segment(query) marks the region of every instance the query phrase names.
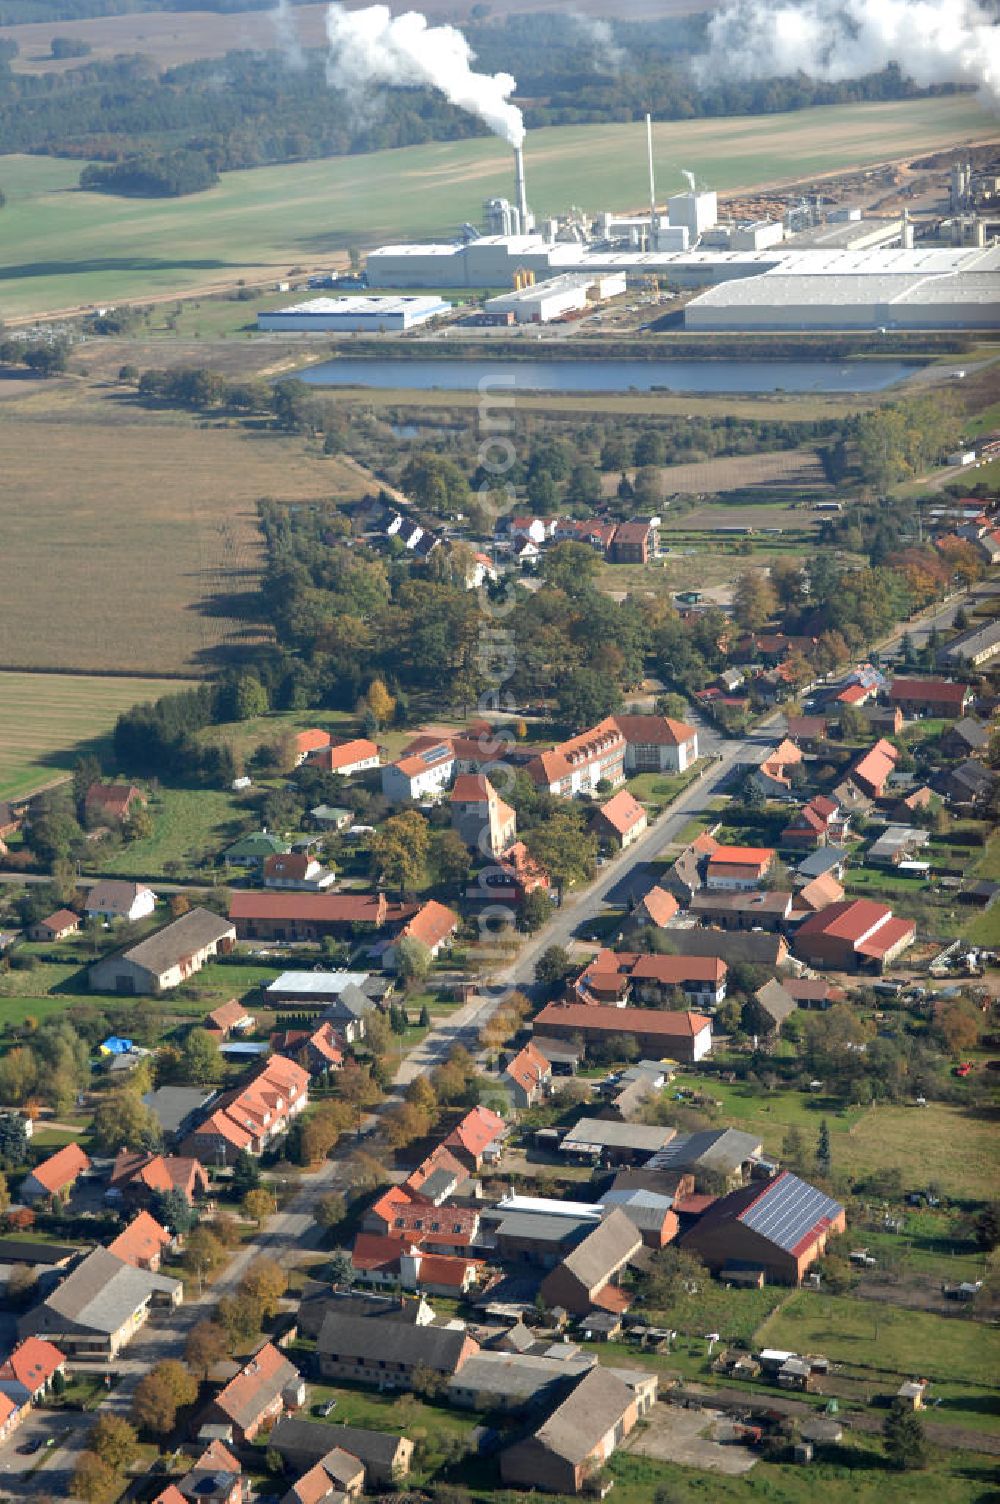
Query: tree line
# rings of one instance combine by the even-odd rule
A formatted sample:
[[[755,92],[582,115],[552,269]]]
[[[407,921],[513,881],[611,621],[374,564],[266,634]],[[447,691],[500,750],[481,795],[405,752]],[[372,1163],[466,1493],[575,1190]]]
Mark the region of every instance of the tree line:
[[[32,75],[12,71],[10,47],[0,54],[0,133],[8,150],[115,160],[122,156],[180,148],[201,150],[216,171],[486,135],[486,127],[429,89],[384,90],[376,109],[360,117],[350,96],[328,85],[324,52],[307,52],[302,69],[290,70],[278,53],[239,52],[156,71],[139,55],[97,58],[60,73]],[[919,90],[893,66],[861,79],[825,83],[805,78],[718,81],[704,88],[693,79],[688,57],[703,45],[703,18],[618,25],[625,62],[612,71],[567,18],[530,16],[499,25],[490,19],[467,29],[481,64],[513,72],[519,79],[528,127],[640,120],[653,102],[659,120],[777,113],[818,105],[901,98],[947,90]],[[61,0],[59,19],[71,19],[89,0]],[[246,8],[216,0],[213,10]]]
[[[82,189],[136,197],[175,197],[202,191],[215,185],[219,180],[218,173],[204,154],[188,149],[182,149],[158,156],[144,153],[107,166],[93,163],[82,169],[79,182]]]

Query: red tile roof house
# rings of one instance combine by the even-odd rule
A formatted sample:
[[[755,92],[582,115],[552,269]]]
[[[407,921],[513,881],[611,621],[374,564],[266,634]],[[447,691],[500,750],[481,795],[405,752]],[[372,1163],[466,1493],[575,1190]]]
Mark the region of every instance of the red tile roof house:
[[[88,788],[84,803],[85,818],[89,823],[126,822],[136,804],[145,805],[147,798],[137,786],[129,784],[95,782]]]
[[[706,1006],[719,1004],[725,1000],[727,965],[720,958],[708,956],[677,956],[615,951],[604,948],[598,951],[573,985],[572,994],[575,1001],[590,1005],[609,1005],[622,1008],[633,995],[645,1002],[664,1003],[677,990],[683,991],[688,1000]]]
[[[296,755],[296,764],[301,765],[311,753],[315,753],[330,744],[331,738],[330,733],[316,728],[311,728],[297,733],[295,737]]]
[[[469,889],[467,897],[486,898],[510,894],[516,903],[521,903],[528,894],[537,890],[548,892],[552,885],[547,873],[531,855],[523,841],[515,841],[491,867],[485,868],[479,874],[478,885]]]
[[[189,1134],[181,1147],[184,1151],[211,1165],[232,1163],[241,1150],[258,1156],[287,1130],[293,1120],[308,1104],[309,1073],[295,1062],[279,1054],[269,1058],[254,1078],[247,1084],[223,1095],[207,1118]]]
[[[366,1472],[364,1464],[356,1456],[340,1447],[333,1447],[293,1483],[281,1499],[280,1504],[342,1504],[359,1496],[363,1489]]]
[[[233,1033],[244,1033],[254,1030],[256,1020],[247,1010],[243,1003],[234,998],[219,1006],[207,1015],[206,1028],[220,1034],[224,1038]]]
[[[438,1206],[419,1193],[401,1186],[390,1186],[367,1211],[364,1218],[363,1229],[383,1237],[394,1237],[419,1242],[430,1251],[463,1256],[476,1241],[480,1219],[478,1208],[453,1205]]]
[[[962,717],[973,700],[973,692],[970,685],[937,678],[897,678],[892,681],[889,692],[890,704],[899,707],[907,716],[928,716],[941,718],[958,719]]]
[[[404,1181],[401,1189],[408,1192],[418,1193],[433,1204],[439,1206],[452,1194],[460,1183],[467,1178],[467,1169],[443,1144],[439,1144]]]
[[[497,857],[514,843],[516,836],[516,812],[501,799],[490,781],[484,774],[459,773],[450,794],[450,810],[452,826],[466,845],[485,858]]]
[[[28,939],[38,942],[56,942],[79,932],[81,921],[77,914],[67,909],[60,909],[44,919],[38,921],[28,928]]]
[[[795,934],[794,947],[797,956],[811,965],[849,971],[862,969],[883,971],[915,940],[916,926],[912,920],[894,917],[889,906],[867,899],[859,899],[829,905],[803,921]]]
[[[679,911],[680,906],[675,896],[657,885],[650,889],[634,909],[630,917],[634,924],[651,924],[659,928],[666,927]]]
[[[714,1271],[762,1269],[769,1283],[798,1285],[811,1264],[823,1255],[829,1238],[845,1231],[846,1215],[842,1205],[794,1175],[784,1171],[767,1183],[756,1181],[714,1201],[681,1240],[681,1247],[696,1253]]]
[[[164,1250],[170,1247],[173,1241],[172,1235],[153,1218],[148,1211],[142,1210],[108,1246],[109,1250],[125,1262],[135,1267],[155,1272],[159,1269]]]
[[[794,815],[782,832],[780,839],[781,845],[801,849],[813,850],[831,843],[841,844],[849,832],[850,815],[841,809],[837,801],[824,795],[816,795]]]
[[[793,919],[800,909],[807,912],[818,912],[834,903],[838,903],[844,900],[845,894],[843,887],[832,873],[825,873],[817,877],[802,887],[794,896]]]
[[[279,1031],[271,1035],[271,1044],[276,1051],[295,1059],[312,1075],[318,1075],[328,1071],[342,1069],[344,1062],[344,1038],[330,1022],[323,1022],[312,1032],[308,1029]]]
[[[19,1343],[7,1357],[0,1362],[0,1441],[4,1440],[26,1417],[30,1410],[50,1392],[56,1373],[64,1375],[67,1361],[66,1355],[54,1344],[38,1336],[29,1336]]]
[[[900,754],[897,748],[882,738],[856,762],[847,777],[865,794],[874,799],[882,798],[888,780],[894,769]]]
[[[645,563],[658,551],[659,526],[660,518],[654,517],[649,519],[635,520],[621,523],[616,527],[608,549],[608,557],[611,563]]]
[[[455,751],[450,739],[427,735],[418,738],[406,748],[402,756],[395,763],[383,765],[381,774],[382,794],[392,802],[438,798],[450,783],[455,769]]]
[[[276,1348],[267,1341],[215,1398],[211,1410],[218,1420],[231,1425],[234,1443],[241,1444],[251,1443],[267,1422],[275,1420],[287,1410],[299,1408],[305,1402],[305,1386],[298,1369]]]
[[[384,951],[383,960],[386,968],[392,970],[397,966],[399,942],[405,939],[414,939],[426,946],[432,957],[436,957],[449,943],[459,928],[460,918],[456,912],[435,900],[430,900],[423,904]]]
[[[484,1162],[494,1165],[500,1161],[507,1128],[503,1118],[486,1107],[476,1106],[467,1113],[445,1138],[442,1145],[467,1171],[478,1171]]]
[[[694,1063],[709,1055],[712,1045],[711,1019],[694,1012],[663,1011],[649,1008],[613,1007],[574,1003],[549,1003],[534,1019],[532,1027],[542,1037],[570,1040],[577,1036],[587,1045],[603,1044],[616,1035],[623,1035],[634,1039],[640,1050],[654,1058],[670,1057],[684,1063]]]
[[[469,1292],[475,1285],[484,1266],[483,1261],[467,1257],[433,1253],[424,1249],[418,1236],[395,1237],[362,1232],[357,1235],[351,1257],[352,1267],[359,1283],[377,1286],[401,1286],[407,1290],[456,1298]]]
[[[603,779],[613,786],[624,783],[626,741],[614,717],[607,717],[588,730],[535,757],[528,763],[526,771],[536,786],[558,796],[571,797],[579,793],[592,792]]]
[[[698,733],[694,726],[673,718],[655,715],[622,715],[613,718],[626,742],[625,767],[628,773],[638,773],[646,771],[683,772],[697,760],[699,754]]]
[[[20,1199],[30,1205],[57,1197],[64,1198],[71,1193],[79,1176],[91,1168],[91,1161],[87,1154],[74,1142],[59,1150],[36,1166],[23,1180],[20,1190]]]
[[[268,893],[267,892],[232,892],[229,913],[239,938],[284,941],[311,941],[330,935],[348,936],[355,932],[355,926],[364,926],[376,931],[386,923],[390,910],[384,894]]]
[[[759,773],[768,781],[787,791],[791,788],[791,769],[802,764],[804,755],[794,742],[786,738],[760,763]]]
[[[212,1440],[177,1486],[180,1493],[188,1504],[238,1504],[251,1493],[249,1481],[244,1482],[240,1463],[220,1440]]]
[[[193,1157],[167,1156],[141,1151],[122,1150],[116,1158],[110,1179],[107,1199],[115,1199],[116,1194],[132,1204],[142,1204],[151,1200],[154,1195],[179,1189],[191,1205],[199,1196],[208,1195],[210,1178],[200,1160]]]
[[[515,1106],[522,1109],[529,1108],[548,1094],[552,1076],[552,1065],[530,1040],[519,1053],[507,1063],[502,1075],[502,1080],[511,1094]]]
[[[349,777],[359,772],[380,767],[379,749],[376,743],[366,738],[357,738],[337,744],[330,744],[310,753],[307,759],[308,764],[323,771]]]
[[[721,845],[717,845],[710,855],[706,871],[706,884],[709,889],[722,890],[739,890],[752,888],[759,885],[766,876],[775,858],[774,849]]]
[[[642,835],[648,826],[646,811],[628,790],[622,789],[595,812],[592,823],[594,830],[603,843],[614,845],[618,850],[624,850]]]
[[[335,872],[323,866],[317,859],[306,852],[274,853],[265,859],[262,871],[262,883],[265,888],[317,892],[321,892],[331,887],[335,881]]]

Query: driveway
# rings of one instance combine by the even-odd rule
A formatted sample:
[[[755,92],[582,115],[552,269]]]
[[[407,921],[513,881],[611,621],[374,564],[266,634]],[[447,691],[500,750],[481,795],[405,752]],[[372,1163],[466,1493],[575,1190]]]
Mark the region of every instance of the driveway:
[[[32,1410],[21,1425],[0,1447],[0,1493],[17,1498],[38,1498],[46,1494],[56,1498],[65,1498],[71,1494],[71,1481],[80,1451],[84,1449],[85,1439],[95,1420],[94,1412]],[[42,1441],[42,1448],[31,1455],[22,1454],[19,1449],[34,1440]],[[56,1442],[51,1448],[44,1445],[51,1436]]]
[[[729,1424],[721,1412],[708,1409],[687,1409],[658,1402],[649,1413],[646,1424],[634,1431],[624,1445],[629,1452],[694,1468],[715,1471],[731,1476],[740,1476],[750,1471],[759,1458],[744,1445],[737,1442],[715,1440],[716,1434],[724,1434]]]

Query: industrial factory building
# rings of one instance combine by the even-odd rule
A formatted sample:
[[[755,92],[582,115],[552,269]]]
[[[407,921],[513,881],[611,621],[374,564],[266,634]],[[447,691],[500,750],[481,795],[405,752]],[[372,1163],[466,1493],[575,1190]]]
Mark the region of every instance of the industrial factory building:
[[[701,331],[864,329],[971,329],[1000,327],[1000,250],[931,249],[849,252],[814,249],[776,254],[772,265],[758,276],[713,287],[693,300],[685,310],[685,327]]]
[[[464,242],[429,244],[398,244],[375,249],[367,256],[366,269],[371,287],[500,289],[513,287],[520,271],[534,272],[536,280],[568,275],[589,276],[617,273],[632,277],[661,276],[681,286],[698,286],[735,277],[754,276],[776,264],[774,253],[687,251],[638,251],[601,248],[576,242],[550,241],[539,235],[519,236],[491,235]]]
[[[579,312],[592,304],[626,293],[626,278],[624,272],[588,276],[569,274],[523,287],[487,300],[484,308],[489,315],[513,314],[517,323],[544,323],[573,312]]]
[[[782,246],[761,250],[652,252],[606,249],[578,243],[550,242],[540,236],[485,236],[466,243],[386,246],[369,254],[367,268],[373,286],[511,288],[524,273],[533,273],[539,285],[547,279],[596,278],[615,273],[632,279],[654,276],[680,288],[708,287],[686,307],[686,326],[697,330],[922,328],[927,329],[995,328],[1000,325],[1000,249],[942,248],[844,250]]]
[[[404,332],[451,310],[451,304],[435,296],[347,296],[336,298],[315,298],[282,310],[257,313],[258,330],[280,332]]]

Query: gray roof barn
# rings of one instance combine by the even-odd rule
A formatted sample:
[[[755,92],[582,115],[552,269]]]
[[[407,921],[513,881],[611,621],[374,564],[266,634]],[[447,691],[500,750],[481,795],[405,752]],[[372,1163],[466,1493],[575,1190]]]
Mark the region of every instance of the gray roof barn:
[[[465,1331],[435,1326],[416,1326],[383,1319],[345,1316],[329,1309],[320,1328],[316,1349],[318,1355],[334,1355],[341,1359],[362,1359],[372,1362],[387,1360],[407,1366],[422,1365],[440,1372],[454,1373],[468,1336]]]
[[[104,1248],[96,1248],[38,1305],[19,1320],[20,1335],[54,1333],[68,1329],[94,1332],[109,1336],[117,1332],[158,1293],[174,1298],[180,1287],[179,1281],[134,1267]]]
[[[560,1144],[560,1151],[570,1153],[599,1153],[607,1149],[633,1150],[640,1154],[652,1154],[666,1145],[675,1135],[676,1130],[670,1127],[652,1126],[588,1117],[583,1117],[567,1131]]]
[[[714,1130],[708,1130],[675,1139],[649,1161],[645,1168],[649,1170],[688,1170],[694,1172],[707,1172],[729,1175],[734,1173],[748,1160],[759,1154],[762,1149],[761,1141],[754,1135],[730,1128]]]
[[[636,1251],[636,1227],[624,1213],[615,1209],[574,1249],[567,1255],[564,1264],[584,1283],[591,1286],[608,1277]]]
[[[320,1462],[332,1449],[339,1448],[358,1458],[365,1467],[367,1486],[390,1483],[395,1476],[407,1469],[413,1445],[403,1434],[282,1416],[268,1435],[268,1449],[276,1451],[291,1471],[304,1471]]]

